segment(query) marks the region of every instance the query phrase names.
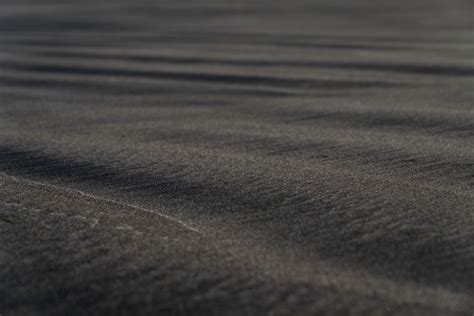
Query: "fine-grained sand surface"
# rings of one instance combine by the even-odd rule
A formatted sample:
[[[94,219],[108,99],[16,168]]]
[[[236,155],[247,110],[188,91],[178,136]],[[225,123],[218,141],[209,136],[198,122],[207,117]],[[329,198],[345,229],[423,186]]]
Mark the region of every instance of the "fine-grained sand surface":
[[[143,0],[45,1],[0,0],[0,315],[298,315],[470,315],[474,312],[474,75],[473,2],[449,0],[381,1],[247,1],[149,1]]]

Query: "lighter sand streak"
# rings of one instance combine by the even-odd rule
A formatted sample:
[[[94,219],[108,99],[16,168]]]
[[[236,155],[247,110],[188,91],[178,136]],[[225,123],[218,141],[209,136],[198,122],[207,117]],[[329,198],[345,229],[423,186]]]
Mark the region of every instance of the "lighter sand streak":
[[[32,180],[21,178],[23,179],[1,172],[0,173],[1,175],[14,181],[18,183],[26,183],[35,186],[39,186],[70,193],[75,194],[92,199],[124,207],[130,208],[149,213],[156,215],[169,221],[179,225],[188,230],[198,234],[203,235],[203,233],[198,229],[189,225],[181,220],[171,216],[165,214],[156,210],[149,209],[145,208],[135,205],[122,202],[111,199],[98,196],[76,189],[44,183]]]

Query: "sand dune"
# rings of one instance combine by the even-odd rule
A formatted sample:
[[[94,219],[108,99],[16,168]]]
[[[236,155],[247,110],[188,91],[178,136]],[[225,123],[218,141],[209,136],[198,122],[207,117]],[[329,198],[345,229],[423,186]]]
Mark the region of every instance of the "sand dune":
[[[0,3],[0,315],[154,315],[158,314],[251,315],[471,315],[474,311],[474,121],[473,4],[468,1],[210,1],[32,1],[5,0]]]

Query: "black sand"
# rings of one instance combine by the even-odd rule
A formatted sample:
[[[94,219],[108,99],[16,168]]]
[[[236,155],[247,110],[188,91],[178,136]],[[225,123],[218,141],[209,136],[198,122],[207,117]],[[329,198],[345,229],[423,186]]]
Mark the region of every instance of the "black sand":
[[[1,0],[0,13],[0,315],[150,315],[177,314],[226,315],[471,315],[474,311],[474,85],[473,1],[211,1],[35,1]]]

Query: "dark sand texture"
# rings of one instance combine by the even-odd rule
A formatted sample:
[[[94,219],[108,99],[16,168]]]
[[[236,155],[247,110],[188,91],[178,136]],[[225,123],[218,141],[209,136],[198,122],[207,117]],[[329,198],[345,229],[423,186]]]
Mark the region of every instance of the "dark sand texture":
[[[0,316],[23,315],[431,315],[474,315],[474,77],[473,2],[452,0],[366,1],[246,1],[0,0]]]

